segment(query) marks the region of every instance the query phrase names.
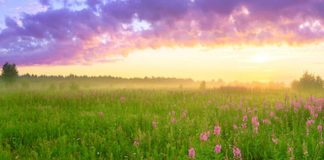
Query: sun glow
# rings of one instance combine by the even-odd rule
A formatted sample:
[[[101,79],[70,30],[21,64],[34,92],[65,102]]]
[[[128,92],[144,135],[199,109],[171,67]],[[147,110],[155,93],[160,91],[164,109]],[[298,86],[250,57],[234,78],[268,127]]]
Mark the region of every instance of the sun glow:
[[[255,63],[264,63],[268,62],[270,58],[269,55],[265,54],[256,54],[251,57],[251,61]]]
[[[209,80],[221,78],[226,81],[231,81],[238,80],[242,82],[257,81],[267,82],[272,81],[283,81],[289,83],[307,70],[323,75],[323,62],[321,61],[324,57],[322,53],[324,47],[324,43],[304,46],[291,46],[287,45],[275,46],[229,46],[209,47],[205,46],[187,47],[166,47],[154,49],[149,49],[135,50],[129,54],[112,61],[86,65],[54,66],[26,66],[20,67],[20,74],[31,73],[40,75],[44,74],[49,75],[57,74],[62,75],[68,75],[72,73],[78,75],[88,75],[92,76],[105,75],[110,75],[129,78],[134,77],[143,77],[147,76],[162,77],[192,78],[196,80]],[[302,65],[295,65],[297,63]]]

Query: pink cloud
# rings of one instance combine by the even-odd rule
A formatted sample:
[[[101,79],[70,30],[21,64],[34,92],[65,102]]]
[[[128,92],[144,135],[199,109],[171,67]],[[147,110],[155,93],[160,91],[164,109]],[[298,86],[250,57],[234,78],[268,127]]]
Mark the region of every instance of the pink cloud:
[[[78,63],[85,64],[103,61],[115,56],[125,56],[133,50],[148,48],[159,48],[165,46],[191,47],[197,45],[213,46],[249,44],[253,45],[285,43],[290,44],[305,44],[323,41],[324,33],[324,0],[217,0],[197,0],[193,1],[187,0],[174,0],[170,1],[162,0],[139,0],[113,1],[106,3],[96,0],[89,0],[84,3],[89,7],[76,11],[68,8],[56,9],[51,8],[52,0],[42,1],[40,2],[50,8],[46,11],[35,14],[24,14],[20,20],[21,24],[17,24],[17,20],[10,18],[5,19],[7,28],[0,32],[0,62],[9,61],[24,65],[43,64],[73,64]]]

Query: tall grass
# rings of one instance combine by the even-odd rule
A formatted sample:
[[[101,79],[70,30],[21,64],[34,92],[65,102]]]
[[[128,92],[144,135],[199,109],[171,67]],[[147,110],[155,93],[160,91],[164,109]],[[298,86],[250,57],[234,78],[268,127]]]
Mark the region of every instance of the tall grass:
[[[275,91],[265,90],[157,90],[129,90],[125,89],[105,90],[81,90],[72,86],[70,90],[60,90],[58,85],[50,90],[46,87],[42,90],[34,90],[30,91],[20,89],[9,91],[0,91],[0,159],[190,159],[187,152],[192,147],[195,151],[195,159],[234,159],[233,146],[239,148],[243,159],[324,159],[323,132],[318,129],[318,125],[323,125],[323,104],[322,93],[318,93],[313,97],[307,93],[297,93],[286,90]],[[251,121],[251,117],[257,117],[259,124],[257,133],[254,125]],[[200,134],[211,131],[207,141],[201,141]],[[213,130],[216,125],[221,127],[221,135],[214,135]],[[220,153],[214,153],[215,144],[220,144],[222,148]],[[307,120],[315,120],[311,125],[306,125]],[[248,120],[243,122],[243,116],[247,116]],[[315,116],[310,107],[315,107]],[[247,128],[242,128],[242,124],[246,124]],[[263,122],[266,118],[270,122]]]

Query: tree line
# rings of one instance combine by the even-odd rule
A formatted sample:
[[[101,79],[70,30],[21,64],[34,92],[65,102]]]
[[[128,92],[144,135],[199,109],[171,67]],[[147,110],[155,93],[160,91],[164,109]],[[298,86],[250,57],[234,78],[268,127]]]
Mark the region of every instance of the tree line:
[[[138,81],[143,81],[168,82],[193,82],[193,80],[191,79],[182,79],[172,78],[154,77],[148,78],[150,77],[145,77],[144,79],[140,78],[133,78],[127,79],[119,77],[105,76],[94,77],[82,76],[77,76],[72,74],[68,76],[65,77],[61,76],[44,76],[46,75],[41,76],[26,74],[21,76],[21,78],[35,78],[54,79],[58,78],[77,79],[90,79],[94,78],[99,79],[112,79],[117,80]],[[315,76],[315,75],[308,72],[305,72],[300,79],[296,80],[291,83],[291,87],[294,89],[299,90],[322,90],[324,86],[324,82],[322,78],[319,76]],[[16,65],[16,64],[5,63],[2,67],[1,79],[5,82],[5,83],[10,84],[14,82],[18,79],[18,71]],[[206,82],[202,82],[200,86],[200,88],[206,88]]]
[[[63,79],[70,80],[97,80],[108,81],[106,80],[113,81],[124,81],[138,83],[144,83],[148,82],[153,83],[191,83],[195,82],[191,79],[182,78],[154,77],[134,78],[126,78],[110,76],[90,76],[84,75],[80,76],[72,74],[68,75],[69,76],[55,75],[49,75],[51,76],[46,75],[42,75],[26,74],[18,76],[18,72],[17,68],[15,64],[5,63],[2,67],[2,71],[1,78],[5,83],[9,83],[10,84],[15,82],[18,78],[20,79],[41,80],[39,79],[46,80],[59,80]]]

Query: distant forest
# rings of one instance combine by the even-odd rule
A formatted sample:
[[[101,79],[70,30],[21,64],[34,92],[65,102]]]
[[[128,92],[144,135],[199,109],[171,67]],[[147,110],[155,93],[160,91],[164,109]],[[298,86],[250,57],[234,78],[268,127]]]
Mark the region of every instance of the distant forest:
[[[89,76],[85,75],[81,76],[71,74],[67,76],[59,75],[39,75],[29,74],[19,75],[18,70],[15,64],[5,63],[2,68],[2,78],[5,86],[20,86],[23,88],[38,88],[45,89],[43,88],[56,89],[64,89],[69,88],[73,89],[84,88],[95,88],[99,89],[110,88],[177,88],[181,89],[186,88],[213,89],[211,88],[236,88],[266,88],[279,89],[287,87],[284,83],[276,82],[270,82],[266,83],[258,82],[257,81],[245,83],[237,81],[230,82],[226,82],[221,79],[216,80],[204,81],[196,81],[192,79],[188,78],[160,77],[129,78],[116,77],[112,76]]]
[[[126,78],[110,76],[85,76],[87,75],[80,76],[72,74],[68,75],[69,76],[55,75],[49,75],[51,76],[45,75],[39,75],[29,74],[25,74],[18,77],[21,79],[31,79],[50,80],[60,80],[64,79],[69,80],[88,80],[105,81],[109,81],[128,82],[152,82],[161,83],[165,82],[170,83],[192,83],[195,81],[189,78],[185,79],[179,78],[157,77],[153,77],[135,78]]]

